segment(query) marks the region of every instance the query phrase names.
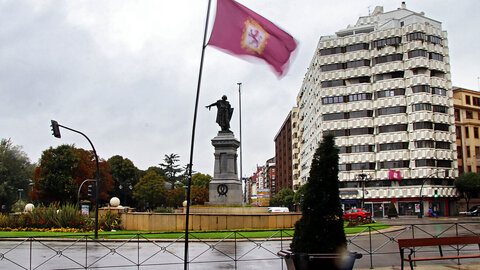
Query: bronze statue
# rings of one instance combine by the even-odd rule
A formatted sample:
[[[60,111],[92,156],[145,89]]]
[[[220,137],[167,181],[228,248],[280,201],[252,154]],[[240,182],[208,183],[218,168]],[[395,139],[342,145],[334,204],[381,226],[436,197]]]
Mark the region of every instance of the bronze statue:
[[[221,131],[230,131],[230,121],[233,113],[233,109],[230,104],[227,100],[227,96],[223,95],[221,100],[218,100],[210,105],[209,105],[205,107],[209,109],[209,111],[212,106],[216,106],[217,110],[216,123],[218,123],[221,128]]]

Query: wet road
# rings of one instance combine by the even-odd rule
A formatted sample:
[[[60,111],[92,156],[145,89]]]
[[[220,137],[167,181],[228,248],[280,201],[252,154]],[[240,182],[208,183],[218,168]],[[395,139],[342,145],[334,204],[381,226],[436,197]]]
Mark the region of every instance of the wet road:
[[[183,269],[184,247],[183,242],[176,243],[156,241],[148,242],[137,242],[135,239],[131,241],[111,242],[91,242],[80,241],[76,242],[24,241],[0,241],[0,269],[153,269]],[[426,218],[400,218],[393,220],[384,219],[376,221],[389,224],[395,225],[394,229],[377,233],[349,236],[348,250],[364,254],[363,258],[356,261],[355,268],[386,267],[384,266],[400,265],[400,260],[396,238],[429,237],[433,235],[450,236],[457,235],[469,235],[480,232],[480,218],[440,218],[436,219]],[[242,269],[255,270],[286,269],[285,264],[275,255],[279,250],[288,248],[290,241],[266,241],[262,240],[231,242],[217,241],[210,242],[190,242],[189,258],[191,262],[189,269]],[[469,263],[469,260],[462,260],[463,263]],[[471,260],[476,264],[479,260]]]

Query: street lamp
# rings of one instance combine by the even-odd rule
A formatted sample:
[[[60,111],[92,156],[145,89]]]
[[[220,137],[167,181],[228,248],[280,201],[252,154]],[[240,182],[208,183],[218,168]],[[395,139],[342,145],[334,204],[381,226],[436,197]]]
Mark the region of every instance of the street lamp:
[[[420,212],[418,216],[418,218],[423,218],[424,207],[423,204],[423,196],[422,192],[423,188],[424,185],[427,180],[430,180],[430,176],[431,177],[437,174],[437,179],[438,177],[438,171],[437,171],[433,173],[425,177],[427,178],[423,179],[422,184],[420,190],[419,198],[420,206]],[[447,169],[443,171],[445,172],[445,173],[444,177],[447,178],[449,177],[449,170]],[[433,196],[436,198],[438,197],[438,193],[439,192],[435,191],[437,193]]]
[[[18,189],[17,192],[18,190],[19,198],[19,211],[22,212],[22,204],[21,206],[22,200],[22,194],[24,190],[25,189]]]
[[[57,138],[61,138],[60,127],[64,128],[71,131],[78,133],[85,137],[92,147],[96,162],[96,182],[95,203],[95,229],[94,236],[96,240],[98,237],[98,212],[99,190],[100,182],[99,167],[99,163],[97,154],[93,144],[89,138],[83,133],[74,129],[58,124],[58,122],[54,120],[51,120],[52,135]]]
[[[120,196],[122,195],[126,196],[123,194],[122,194],[121,190],[122,190],[124,186],[123,185],[131,191],[133,188],[132,184],[130,182],[126,182],[124,183],[120,183],[118,187],[118,188],[120,191]],[[126,199],[127,198],[123,198],[125,199],[124,204],[127,205],[128,205]],[[128,192],[128,191],[129,190],[125,191]],[[127,195],[129,195],[128,193]],[[131,194],[130,195],[131,197]]]
[[[370,181],[370,176],[364,173],[359,173],[361,174],[357,174],[355,177],[357,181],[362,182],[362,204],[361,208],[364,209],[365,207],[365,183],[366,181]]]

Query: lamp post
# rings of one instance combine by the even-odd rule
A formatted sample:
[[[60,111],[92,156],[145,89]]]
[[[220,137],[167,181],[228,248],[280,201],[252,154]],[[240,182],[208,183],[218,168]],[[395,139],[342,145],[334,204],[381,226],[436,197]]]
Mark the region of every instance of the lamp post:
[[[427,176],[426,177],[422,182],[422,184],[420,190],[419,198],[420,206],[420,212],[418,216],[418,218],[423,218],[424,209],[423,202],[423,195],[422,193],[423,187],[426,181],[430,179],[430,177],[435,176],[433,175],[437,174],[437,179],[438,177],[438,171],[435,172]],[[444,170],[445,172],[445,176],[443,177],[448,178],[449,176],[449,170],[447,169],[448,170]]]
[[[124,183],[120,183],[118,187],[119,191],[120,189],[120,194],[123,195],[124,195],[122,191],[123,187],[123,185],[131,191],[133,188],[132,184],[130,182],[126,182]],[[124,204],[127,205],[128,205],[125,199]],[[127,191],[128,193],[128,190]],[[131,197],[131,194],[130,195]]]
[[[25,189],[18,189],[17,192],[18,190],[19,198],[19,211],[22,212],[22,207],[20,206],[22,206],[21,202],[22,204],[22,194],[24,190]]]
[[[58,122],[54,120],[51,120],[52,135],[57,138],[61,138],[61,134],[59,128],[61,127],[66,129],[77,133],[80,134],[85,137],[92,147],[96,162],[96,186],[95,191],[96,189],[95,196],[95,230],[94,235],[95,239],[98,239],[98,214],[99,188],[100,184],[99,167],[99,163],[97,154],[93,144],[89,138],[83,133],[74,129],[58,124]]]
[[[361,208],[364,209],[365,207],[365,182],[370,180],[368,175],[364,173],[359,173],[361,174],[357,174],[356,177],[357,181],[362,182],[362,204]]]

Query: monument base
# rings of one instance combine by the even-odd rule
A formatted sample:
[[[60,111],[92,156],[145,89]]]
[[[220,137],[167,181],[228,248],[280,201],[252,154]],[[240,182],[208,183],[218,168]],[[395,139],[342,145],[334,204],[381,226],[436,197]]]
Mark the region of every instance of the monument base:
[[[242,205],[243,199],[242,201],[243,196],[242,185],[239,181],[212,181],[209,185],[209,202],[204,204],[209,205]],[[225,195],[225,191],[227,191]]]
[[[229,131],[220,131],[212,140],[212,144],[215,149],[215,154],[214,175],[212,180],[209,185],[209,201],[208,205],[242,205],[243,199],[242,184],[238,178],[237,165],[237,150],[240,144],[240,143],[234,136],[233,132]]]

